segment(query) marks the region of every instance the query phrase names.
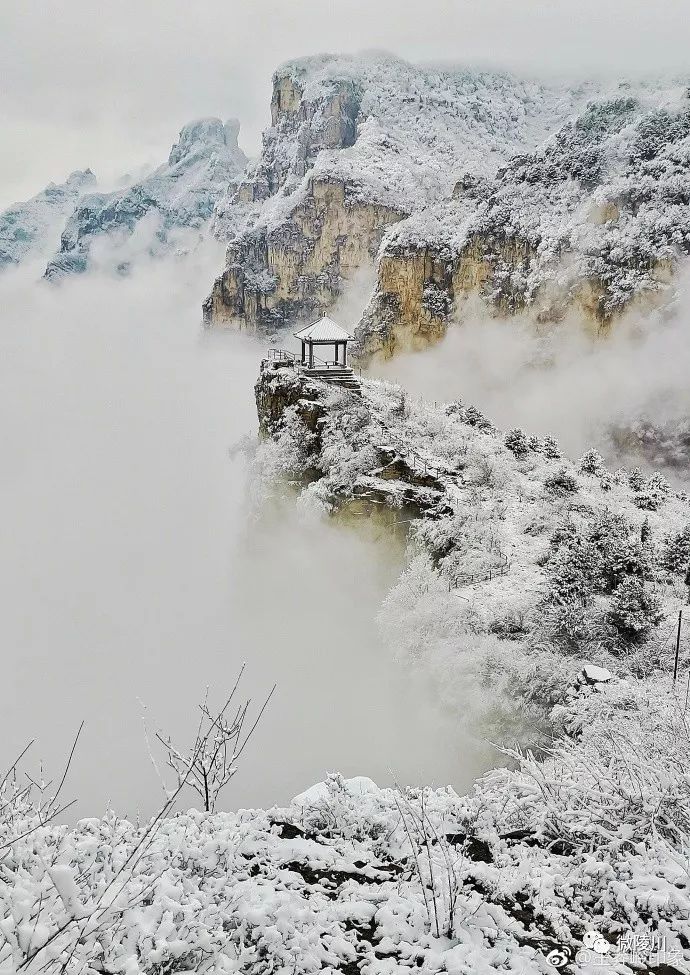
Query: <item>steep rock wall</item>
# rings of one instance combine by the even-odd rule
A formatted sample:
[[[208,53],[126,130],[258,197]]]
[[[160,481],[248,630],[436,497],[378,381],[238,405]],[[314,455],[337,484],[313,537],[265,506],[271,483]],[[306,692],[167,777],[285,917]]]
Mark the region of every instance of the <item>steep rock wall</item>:
[[[206,324],[229,324],[252,331],[266,331],[317,317],[333,305],[340,294],[343,280],[351,279],[360,268],[373,265],[385,228],[405,215],[389,207],[358,200],[344,183],[310,178],[303,198],[286,219],[275,226],[261,226],[243,235],[228,246],[226,268],[217,279],[203,308]]]

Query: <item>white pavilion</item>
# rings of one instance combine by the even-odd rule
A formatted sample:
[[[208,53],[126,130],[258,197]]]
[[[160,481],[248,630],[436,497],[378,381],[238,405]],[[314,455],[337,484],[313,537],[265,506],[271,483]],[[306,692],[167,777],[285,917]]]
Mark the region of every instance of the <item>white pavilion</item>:
[[[333,367],[343,369],[347,369],[347,345],[354,337],[329,317],[325,315],[320,319],[292,334],[301,341],[301,364],[311,369],[315,369],[315,361],[322,367]],[[326,360],[314,355],[314,347],[320,348],[324,346],[334,346],[334,355],[333,360]]]

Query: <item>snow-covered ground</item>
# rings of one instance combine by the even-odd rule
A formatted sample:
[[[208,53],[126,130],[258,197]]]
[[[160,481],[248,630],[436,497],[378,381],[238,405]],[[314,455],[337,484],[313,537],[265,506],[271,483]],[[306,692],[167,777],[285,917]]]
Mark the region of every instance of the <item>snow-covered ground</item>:
[[[649,703],[631,684],[591,682],[582,677],[570,687],[570,709],[585,725],[579,740],[566,740],[539,764],[530,755],[518,757],[518,768],[491,772],[463,799],[452,790],[379,790],[370,779],[333,776],[300,794],[288,807],[223,814],[189,812],[138,826],[112,815],[84,820],[69,829],[42,825],[20,799],[12,802],[16,816],[2,826],[0,845],[17,837],[3,863],[0,973],[47,971],[148,973],[179,972],[364,972],[379,975],[411,971],[470,974],[500,971],[585,973],[690,970],[688,919],[690,896],[685,842],[688,828],[688,733],[677,703],[669,694],[649,725],[636,721],[650,716]]]

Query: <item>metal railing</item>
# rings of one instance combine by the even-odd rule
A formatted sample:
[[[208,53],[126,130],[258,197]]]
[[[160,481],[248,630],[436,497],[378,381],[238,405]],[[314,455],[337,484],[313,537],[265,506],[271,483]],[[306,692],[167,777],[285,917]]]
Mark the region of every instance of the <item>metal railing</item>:
[[[308,369],[311,367],[309,361],[302,361],[300,356],[283,349],[273,348],[269,348],[267,355],[267,361],[285,364],[297,368]],[[328,361],[312,354],[311,363],[318,363],[318,367],[324,367],[327,369],[350,369],[353,373],[357,372],[361,377],[362,373],[362,369],[349,366],[335,360]]]
[[[510,571],[511,563],[507,556],[504,556],[502,561],[493,568],[477,574],[462,573],[454,578],[449,579],[448,586],[448,591],[464,586],[486,581],[491,581],[496,578],[503,577]]]

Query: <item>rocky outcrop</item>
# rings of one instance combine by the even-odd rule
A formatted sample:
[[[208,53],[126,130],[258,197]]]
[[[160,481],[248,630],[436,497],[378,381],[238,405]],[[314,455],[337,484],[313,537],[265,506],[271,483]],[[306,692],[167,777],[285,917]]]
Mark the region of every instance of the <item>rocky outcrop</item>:
[[[372,410],[366,399],[338,389],[319,379],[303,375],[292,367],[279,362],[264,360],[254,389],[261,436],[293,443],[299,454],[299,476],[304,482],[317,481],[329,472],[327,455],[322,453],[324,445],[332,449],[330,425],[341,410],[357,417],[356,423],[362,427],[374,421]],[[340,517],[374,517],[393,527],[409,526],[410,520],[422,517],[436,519],[450,512],[443,474],[438,465],[429,466],[413,453],[400,452],[388,445],[382,443],[372,449],[367,473],[350,484],[343,482],[332,491],[329,502]]]
[[[216,281],[204,307],[205,321],[209,324],[233,324],[252,331],[268,331],[308,319],[315,319],[334,304],[340,294],[343,282],[352,279],[356,272],[369,265],[372,269],[385,227],[404,216],[395,209],[357,199],[345,183],[313,177],[308,180],[303,197],[285,220],[275,226],[261,225],[227,246],[227,267]]]
[[[667,298],[679,260],[690,253],[690,113],[687,96],[673,107],[651,108],[647,97],[621,97],[592,103],[530,154],[517,155],[490,178],[467,174],[457,181],[451,198],[412,215],[387,236],[378,261],[378,285],[357,330],[358,352],[363,358],[422,348],[442,336],[451,315],[462,320],[464,299],[473,294],[481,297],[490,313],[506,316],[527,310],[538,323],[558,322],[571,312],[589,330],[607,331],[618,317],[635,307],[645,313]],[[659,91],[662,104],[669,92]]]
[[[535,135],[552,127],[569,101],[567,95],[499,76],[423,70],[388,56],[372,55],[354,58],[328,57],[305,59],[287,65],[274,74],[270,129],[265,133],[261,158],[236,190],[216,207],[215,231],[227,244],[226,267],[216,280],[204,307],[205,322],[265,332],[314,318],[330,309],[358,269],[371,269],[388,230],[410,214],[451,197],[459,170],[482,168],[489,175],[519,147],[531,145]],[[439,328],[432,285],[425,294],[425,328],[431,335]]]
[[[74,171],[62,185],[52,183],[30,200],[12,205],[0,214],[0,270],[48,255],[58,242],[60,233],[65,221],[73,211],[80,197],[95,186],[96,180],[91,170]]]
[[[360,86],[350,78],[326,79],[313,95],[306,93],[307,71],[299,68],[275,73],[271,106],[272,127],[265,133],[261,160],[239,187],[228,207],[230,226],[223,226],[222,214],[218,218],[217,232],[231,234],[235,206],[261,203],[281,191],[277,216],[270,211],[228,244],[225,269],[216,280],[203,308],[206,324],[231,324],[253,331],[266,331],[319,316],[337,300],[343,283],[362,267],[372,265],[386,227],[406,214],[392,207],[360,199],[350,183],[326,173],[310,173],[320,153],[348,149],[356,140],[358,114],[362,95]]]
[[[193,244],[209,225],[216,202],[243,170],[247,160],[237,144],[239,125],[234,119],[224,124],[219,119],[208,118],[191,122],[181,130],[178,142],[171,149],[168,160],[149,176],[122,191],[86,195],[80,201],[63,231],[59,253],[48,264],[44,277],[51,279],[75,272],[80,273],[94,266],[126,272],[134,260],[143,256],[158,256]]]

